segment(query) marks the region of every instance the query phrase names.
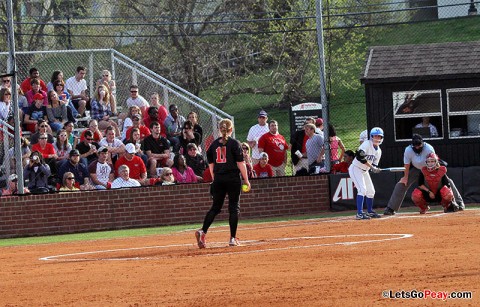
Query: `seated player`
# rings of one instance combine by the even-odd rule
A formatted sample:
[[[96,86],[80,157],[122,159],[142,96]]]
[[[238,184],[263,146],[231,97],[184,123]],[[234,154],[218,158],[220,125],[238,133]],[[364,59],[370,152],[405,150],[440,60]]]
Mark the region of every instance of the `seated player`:
[[[440,202],[444,209],[444,212],[455,212],[459,209],[457,205],[452,203],[454,198],[452,190],[451,190],[449,181],[446,175],[447,171],[446,166],[440,166],[438,156],[434,153],[430,153],[426,159],[426,165],[421,170],[418,181],[418,186],[412,193],[412,199],[415,205],[420,208],[420,214],[425,214],[430,208],[427,203],[436,202]]]

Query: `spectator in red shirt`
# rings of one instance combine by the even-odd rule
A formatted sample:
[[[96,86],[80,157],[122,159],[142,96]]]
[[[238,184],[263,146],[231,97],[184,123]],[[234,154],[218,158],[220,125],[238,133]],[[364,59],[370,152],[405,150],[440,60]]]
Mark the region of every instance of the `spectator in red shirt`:
[[[31,151],[33,152],[37,151],[42,154],[42,156],[47,164],[51,167],[50,168],[52,174],[56,174],[57,169],[56,160],[58,156],[57,155],[54,147],[53,144],[47,142],[49,136],[45,133],[41,134],[39,138],[38,143],[34,144]]]
[[[267,153],[263,152],[260,154],[260,158],[259,163],[255,164],[253,168],[257,178],[264,178],[273,177],[274,175],[271,164],[268,164],[269,158]]]
[[[115,163],[115,169],[116,177],[120,176],[119,175],[119,167],[123,165],[127,165],[129,167],[130,171],[129,177],[138,181],[143,185],[147,185],[148,184],[146,167],[142,159],[135,155],[136,151],[135,144],[130,143],[125,146],[125,155],[117,159]]]
[[[268,154],[269,159],[269,163],[271,166],[275,177],[276,176],[285,176],[285,169],[287,157],[287,151],[289,148],[289,146],[285,139],[282,135],[278,133],[278,122],[274,120],[270,120],[268,124],[269,126],[269,131],[260,137],[258,141],[258,148],[259,152],[264,152]]]
[[[150,129],[144,125],[141,124],[141,115],[139,114],[137,114],[133,116],[132,120],[133,124],[126,132],[126,139],[129,139],[130,137],[131,132],[133,128],[138,128],[140,131],[140,140],[143,141],[145,137],[149,136],[151,133]],[[132,176],[129,177],[133,178]]]
[[[47,87],[44,81],[41,79],[40,78],[39,72],[37,68],[31,68],[29,72],[29,77],[28,77],[21,83],[20,87],[24,93],[26,93],[32,89],[31,84],[31,80],[34,79],[38,79],[42,90],[46,92],[47,92]]]
[[[343,157],[343,162],[338,163],[332,166],[332,173],[348,173],[348,169],[352,162],[355,156],[355,154],[353,151],[349,150],[346,150]]]

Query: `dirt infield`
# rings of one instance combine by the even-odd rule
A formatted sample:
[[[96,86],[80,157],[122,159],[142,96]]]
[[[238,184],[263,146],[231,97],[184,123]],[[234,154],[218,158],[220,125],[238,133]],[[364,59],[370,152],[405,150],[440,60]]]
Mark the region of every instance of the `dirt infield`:
[[[351,217],[331,218],[258,224],[240,225],[239,236],[244,245],[237,247],[227,247],[228,231],[226,227],[212,228],[207,237],[208,248],[200,251],[196,246],[193,231],[144,237],[0,248],[0,260],[2,264],[0,298],[1,306],[258,306],[274,305],[323,306],[361,306],[401,304],[406,306],[415,305],[430,306],[439,304],[441,299],[432,297],[456,291],[472,291],[472,297],[468,299],[446,299],[442,306],[479,306],[480,299],[480,210],[468,210],[462,212],[446,214],[435,212],[426,215],[412,214],[400,214],[393,217],[367,221],[356,221]],[[406,299],[405,296],[423,296],[425,299]]]

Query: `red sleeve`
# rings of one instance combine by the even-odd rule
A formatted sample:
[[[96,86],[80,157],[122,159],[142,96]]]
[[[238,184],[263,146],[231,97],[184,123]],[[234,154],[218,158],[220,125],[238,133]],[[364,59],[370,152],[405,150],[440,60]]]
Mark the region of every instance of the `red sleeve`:
[[[55,154],[55,150],[54,146],[50,143],[47,143],[46,148],[47,155],[54,154]]]
[[[31,79],[27,78],[21,83],[21,86],[20,86],[23,92],[26,93],[30,90],[30,80]]]
[[[265,134],[261,136],[258,141],[258,148],[265,148],[266,136],[268,134]]]
[[[133,126],[132,126],[128,128],[126,132],[126,139],[129,139],[130,137],[130,136]]]
[[[47,87],[44,81],[40,79],[40,83],[41,89],[46,92],[47,92]]]
[[[150,129],[145,126],[141,126],[140,129],[141,129],[141,133],[142,139],[150,135],[151,133]]]
[[[269,164],[267,164],[267,169],[269,177],[274,177],[272,166]]]
[[[167,112],[166,106],[165,108],[162,104],[158,110],[158,117],[159,121],[163,123],[168,115],[168,110]]]
[[[32,144],[31,152],[37,151],[41,152],[41,149],[39,144],[37,143],[33,145]]]

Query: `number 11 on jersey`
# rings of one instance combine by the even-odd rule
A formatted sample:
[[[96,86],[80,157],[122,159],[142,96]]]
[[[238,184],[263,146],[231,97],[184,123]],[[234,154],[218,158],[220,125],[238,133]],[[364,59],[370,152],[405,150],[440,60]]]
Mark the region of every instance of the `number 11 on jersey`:
[[[216,148],[216,163],[226,163],[227,159],[226,158],[226,146],[221,146]]]

